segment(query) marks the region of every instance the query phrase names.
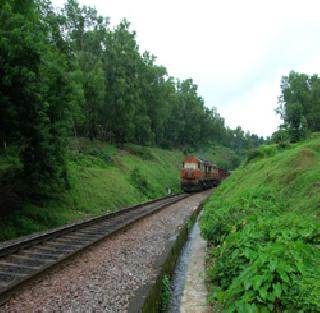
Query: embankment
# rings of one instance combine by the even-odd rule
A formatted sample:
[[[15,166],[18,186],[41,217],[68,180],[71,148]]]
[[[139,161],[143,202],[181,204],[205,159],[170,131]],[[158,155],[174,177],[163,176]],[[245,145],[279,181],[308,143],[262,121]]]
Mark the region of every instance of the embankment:
[[[201,223],[202,233],[212,246],[208,268],[208,274],[211,279],[211,299],[215,306],[221,304],[224,312],[320,312],[320,267],[319,262],[320,222],[320,139],[315,138],[302,143],[294,144],[284,148],[276,145],[263,146],[249,157],[249,161],[234,171],[233,175],[226,179],[206,204]]]
[[[27,202],[12,210],[1,212],[0,227],[0,240],[5,240],[62,225],[68,222],[113,211],[123,207],[142,202],[148,199],[160,197],[166,195],[169,188],[173,192],[180,191],[179,180],[179,171],[183,157],[183,153],[179,151],[172,151],[155,148],[151,148],[134,145],[125,145],[121,148],[116,148],[115,146],[96,141],[92,142],[84,139],[73,139],[70,143],[68,154],[68,168],[70,184],[70,189],[60,193],[52,194],[51,198],[39,201]],[[10,149],[7,155],[1,155],[0,162],[0,173],[11,167],[19,166],[13,150],[10,155]],[[9,194],[7,203],[15,201],[13,193]]]

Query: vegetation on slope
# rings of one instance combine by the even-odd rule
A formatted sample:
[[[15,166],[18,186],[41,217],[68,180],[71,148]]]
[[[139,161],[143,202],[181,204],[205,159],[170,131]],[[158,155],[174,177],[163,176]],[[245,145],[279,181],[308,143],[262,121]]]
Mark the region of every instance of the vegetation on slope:
[[[49,197],[23,203],[21,194],[15,194],[16,189],[12,189],[2,193],[2,208],[0,224],[0,241],[61,225],[79,218],[96,215],[108,212],[152,198],[160,197],[166,194],[169,187],[174,193],[180,190],[179,181],[179,171],[183,157],[182,153],[178,151],[171,151],[134,145],[125,145],[122,149],[118,149],[114,146],[97,141],[92,142],[84,138],[73,140],[69,148],[67,165],[70,173],[70,185],[68,190],[58,193],[52,192]],[[15,151],[8,149],[8,153],[1,156],[0,161],[0,172],[8,173],[10,167],[16,168],[20,165]],[[2,184],[6,178],[0,176]]]
[[[201,222],[201,232],[212,245],[208,271],[212,286],[210,298],[221,304],[224,312],[320,312],[320,253],[319,249],[320,231],[319,213],[320,203],[320,137],[297,144],[293,144],[285,148],[275,145],[263,146],[249,158],[247,163],[236,170],[217,190],[207,203]]]
[[[182,80],[169,76],[165,67],[156,64],[156,57],[147,51],[140,53],[135,32],[130,29],[130,23],[124,19],[115,28],[110,27],[108,17],[100,16],[95,8],[80,5],[77,0],[67,0],[63,10],[56,10],[48,0],[30,0],[22,2],[17,0],[0,1],[0,104],[0,148],[0,155],[7,152],[8,147],[16,146],[21,166],[20,171],[16,175],[15,184],[19,183],[29,197],[35,198],[44,197],[53,190],[61,190],[68,189],[70,176],[66,155],[67,138],[71,136],[79,136],[115,144],[132,143],[142,145],[151,145],[169,149],[178,148],[188,151],[213,143],[227,146],[232,149],[236,146],[248,147],[263,142],[263,138],[243,132],[239,127],[235,130],[226,127],[224,120],[216,111],[205,106],[204,100],[198,93],[197,85],[190,79]]]
[[[242,151],[243,155],[239,153],[237,153],[233,150],[227,147],[220,145],[212,145],[207,148],[208,149],[203,149],[196,153],[196,155],[205,160],[206,160],[210,161],[214,163],[219,167],[224,168],[228,170],[232,170],[239,166],[242,158],[246,155],[244,154],[248,152]]]

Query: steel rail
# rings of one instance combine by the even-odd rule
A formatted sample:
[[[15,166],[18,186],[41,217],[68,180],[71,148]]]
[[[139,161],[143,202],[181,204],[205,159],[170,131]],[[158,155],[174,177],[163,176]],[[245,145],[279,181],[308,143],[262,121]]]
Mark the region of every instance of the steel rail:
[[[105,214],[98,217],[88,219],[75,223],[68,224],[62,227],[24,237],[19,238],[15,240],[4,242],[0,244],[0,304],[5,303],[9,298],[20,287],[43,272],[74,254],[94,244],[119,230],[128,226],[136,221],[179,201],[191,195],[190,194],[181,193],[137,204],[112,213]]]

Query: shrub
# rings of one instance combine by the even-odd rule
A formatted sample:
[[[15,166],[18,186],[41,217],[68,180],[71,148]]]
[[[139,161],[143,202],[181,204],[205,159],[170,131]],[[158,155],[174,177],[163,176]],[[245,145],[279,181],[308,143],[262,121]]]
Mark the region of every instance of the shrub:
[[[130,183],[137,189],[145,196],[150,199],[154,198],[157,196],[157,192],[153,188],[149,182],[146,177],[143,176],[139,168],[135,167],[132,172],[130,176]]]
[[[162,279],[161,299],[161,310],[162,312],[166,312],[169,309],[171,297],[171,291],[170,282],[168,276],[165,274]]]
[[[109,152],[102,149],[93,148],[87,153],[90,155],[100,159],[104,161],[106,164],[111,165],[112,165],[113,161],[111,156]]]
[[[253,160],[262,159],[262,158],[271,157],[278,153],[280,150],[285,148],[289,145],[286,143],[279,143],[281,144],[276,144],[262,145],[259,147],[248,152],[246,163],[248,163]]]
[[[124,144],[124,149],[128,152],[139,157],[140,158],[146,160],[153,160],[154,158],[154,156],[151,150],[146,147],[136,145],[132,144],[126,144],[125,146]]]
[[[249,312],[254,309],[259,312],[265,312],[290,310],[287,312],[298,312],[300,307],[305,313],[307,308],[302,305],[295,299],[301,299],[302,294],[299,281],[306,282],[307,278],[306,273],[312,268],[319,270],[316,259],[320,257],[318,248],[311,245],[306,244],[301,241],[280,241],[278,242],[269,242],[265,245],[257,245],[255,249],[247,249],[243,251],[245,259],[247,257],[247,264],[242,266],[241,271],[232,280],[225,292],[220,290],[219,298],[225,304],[225,311],[230,312]],[[314,280],[308,287],[316,285],[318,281]],[[316,303],[310,303],[311,305],[316,306]]]
[[[213,292],[210,296],[211,300],[217,300],[224,305],[223,312],[320,312],[320,266],[319,262],[320,252],[318,246],[320,242],[320,223],[311,215],[303,216],[287,208],[285,202],[276,197],[274,190],[263,187],[243,193],[235,199],[227,201],[221,188],[214,199],[208,201],[203,215],[201,219],[201,230],[204,237],[217,246],[212,249],[209,263],[208,274],[211,280]]]

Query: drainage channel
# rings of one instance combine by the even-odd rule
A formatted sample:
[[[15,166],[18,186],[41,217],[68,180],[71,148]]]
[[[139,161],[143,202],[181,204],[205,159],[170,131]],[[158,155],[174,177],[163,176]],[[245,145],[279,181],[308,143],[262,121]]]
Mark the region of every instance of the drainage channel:
[[[197,220],[194,224],[186,242],[177,261],[175,269],[171,279],[171,299],[169,308],[167,312],[170,313],[180,313],[195,312],[199,313],[203,312],[207,312],[207,292],[204,280],[204,263],[206,244],[204,240],[200,237],[199,220],[199,216]]]
[[[203,199],[193,212],[176,231],[176,235],[171,237],[167,241],[166,246],[161,255],[158,256],[153,265],[155,276],[141,286],[130,299],[128,313],[157,313],[162,312],[179,313],[200,313],[207,312],[207,292],[206,285],[204,281],[206,246],[206,242],[201,238],[198,223],[198,216],[203,206],[205,199]],[[213,191],[208,191],[203,194],[208,196]],[[202,273],[198,273],[200,268],[202,268]],[[169,281],[173,282],[171,287]],[[194,281],[197,283],[193,286]],[[170,304],[170,297],[172,300]]]

